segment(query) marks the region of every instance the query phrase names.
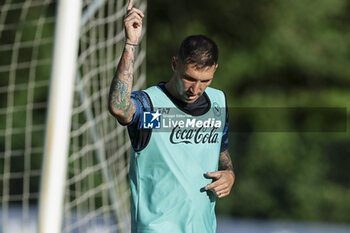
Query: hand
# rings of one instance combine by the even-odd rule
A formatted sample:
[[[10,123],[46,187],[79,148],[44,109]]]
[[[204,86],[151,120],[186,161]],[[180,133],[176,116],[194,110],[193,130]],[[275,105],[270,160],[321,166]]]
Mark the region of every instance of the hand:
[[[211,178],[215,178],[217,180],[212,183],[206,186],[204,190],[210,190],[215,193],[215,194],[218,198],[222,198],[229,195],[235,180],[235,176],[232,170],[223,170],[223,171],[209,172],[206,173],[206,176]]]
[[[127,7],[127,12],[126,16],[124,20],[124,23],[126,35],[126,42],[137,44],[141,36],[142,32],[142,20],[144,16],[143,12],[138,9],[134,8],[133,7],[133,0],[129,0],[129,3]]]

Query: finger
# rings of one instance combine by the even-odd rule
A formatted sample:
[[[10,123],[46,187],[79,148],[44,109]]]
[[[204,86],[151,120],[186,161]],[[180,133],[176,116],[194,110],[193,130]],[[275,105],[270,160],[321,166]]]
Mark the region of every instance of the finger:
[[[214,193],[218,194],[217,193],[227,192],[228,190],[227,189],[227,185],[223,184],[221,185],[216,187],[212,189],[211,189]]]
[[[127,11],[130,11],[133,7],[133,0],[129,0],[128,6],[127,7]]]
[[[142,20],[136,19],[138,18],[135,18],[127,20],[123,21],[125,22],[125,27],[127,27],[134,26],[132,27],[136,28],[140,26],[142,26]]]
[[[207,177],[219,179],[221,177],[221,173],[219,172],[208,172],[206,173]]]
[[[135,14],[133,14],[124,19],[124,23],[125,22],[137,19],[138,21],[142,21],[142,19],[139,15]]]
[[[215,195],[219,198],[222,198],[228,196],[229,194],[229,192],[225,191],[227,192],[223,191],[225,192],[220,192]]]
[[[133,8],[127,12],[127,16],[125,17],[127,17],[132,14],[135,13],[139,15],[139,16],[143,18],[144,17],[144,13],[140,10],[135,8]]]
[[[223,184],[224,182],[220,180],[218,180],[214,182],[210,184],[208,184],[205,188],[205,190],[210,190],[214,189],[219,186]]]

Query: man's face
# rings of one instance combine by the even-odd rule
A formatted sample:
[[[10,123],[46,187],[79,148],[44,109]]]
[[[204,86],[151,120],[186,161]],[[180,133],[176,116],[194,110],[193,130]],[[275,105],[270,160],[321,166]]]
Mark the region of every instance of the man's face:
[[[210,67],[206,67],[202,69],[196,68],[194,64],[185,65],[180,62],[176,64],[175,72],[176,72],[176,81],[175,86],[178,97],[181,101],[188,103],[193,103],[203,94],[205,90],[211,83],[218,65],[217,64]]]

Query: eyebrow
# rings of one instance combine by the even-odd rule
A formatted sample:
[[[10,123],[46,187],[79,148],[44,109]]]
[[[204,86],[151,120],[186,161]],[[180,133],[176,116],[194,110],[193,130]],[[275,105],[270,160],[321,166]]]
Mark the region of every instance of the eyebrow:
[[[187,79],[194,80],[192,81],[197,81],[206,82],[211,80],[212,78],[204,80],[199,80],[195,78],[194,78],[191,76],[185,73],[183,73],[183,76]]]

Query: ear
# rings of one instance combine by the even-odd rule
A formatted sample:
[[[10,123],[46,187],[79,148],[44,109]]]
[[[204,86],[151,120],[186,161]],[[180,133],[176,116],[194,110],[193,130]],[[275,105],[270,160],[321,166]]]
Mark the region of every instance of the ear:
[[[172,67],[172,69],[175,73],[177,66],[177,59],[174,55],[172,58],[172,65],[171,63]]]

